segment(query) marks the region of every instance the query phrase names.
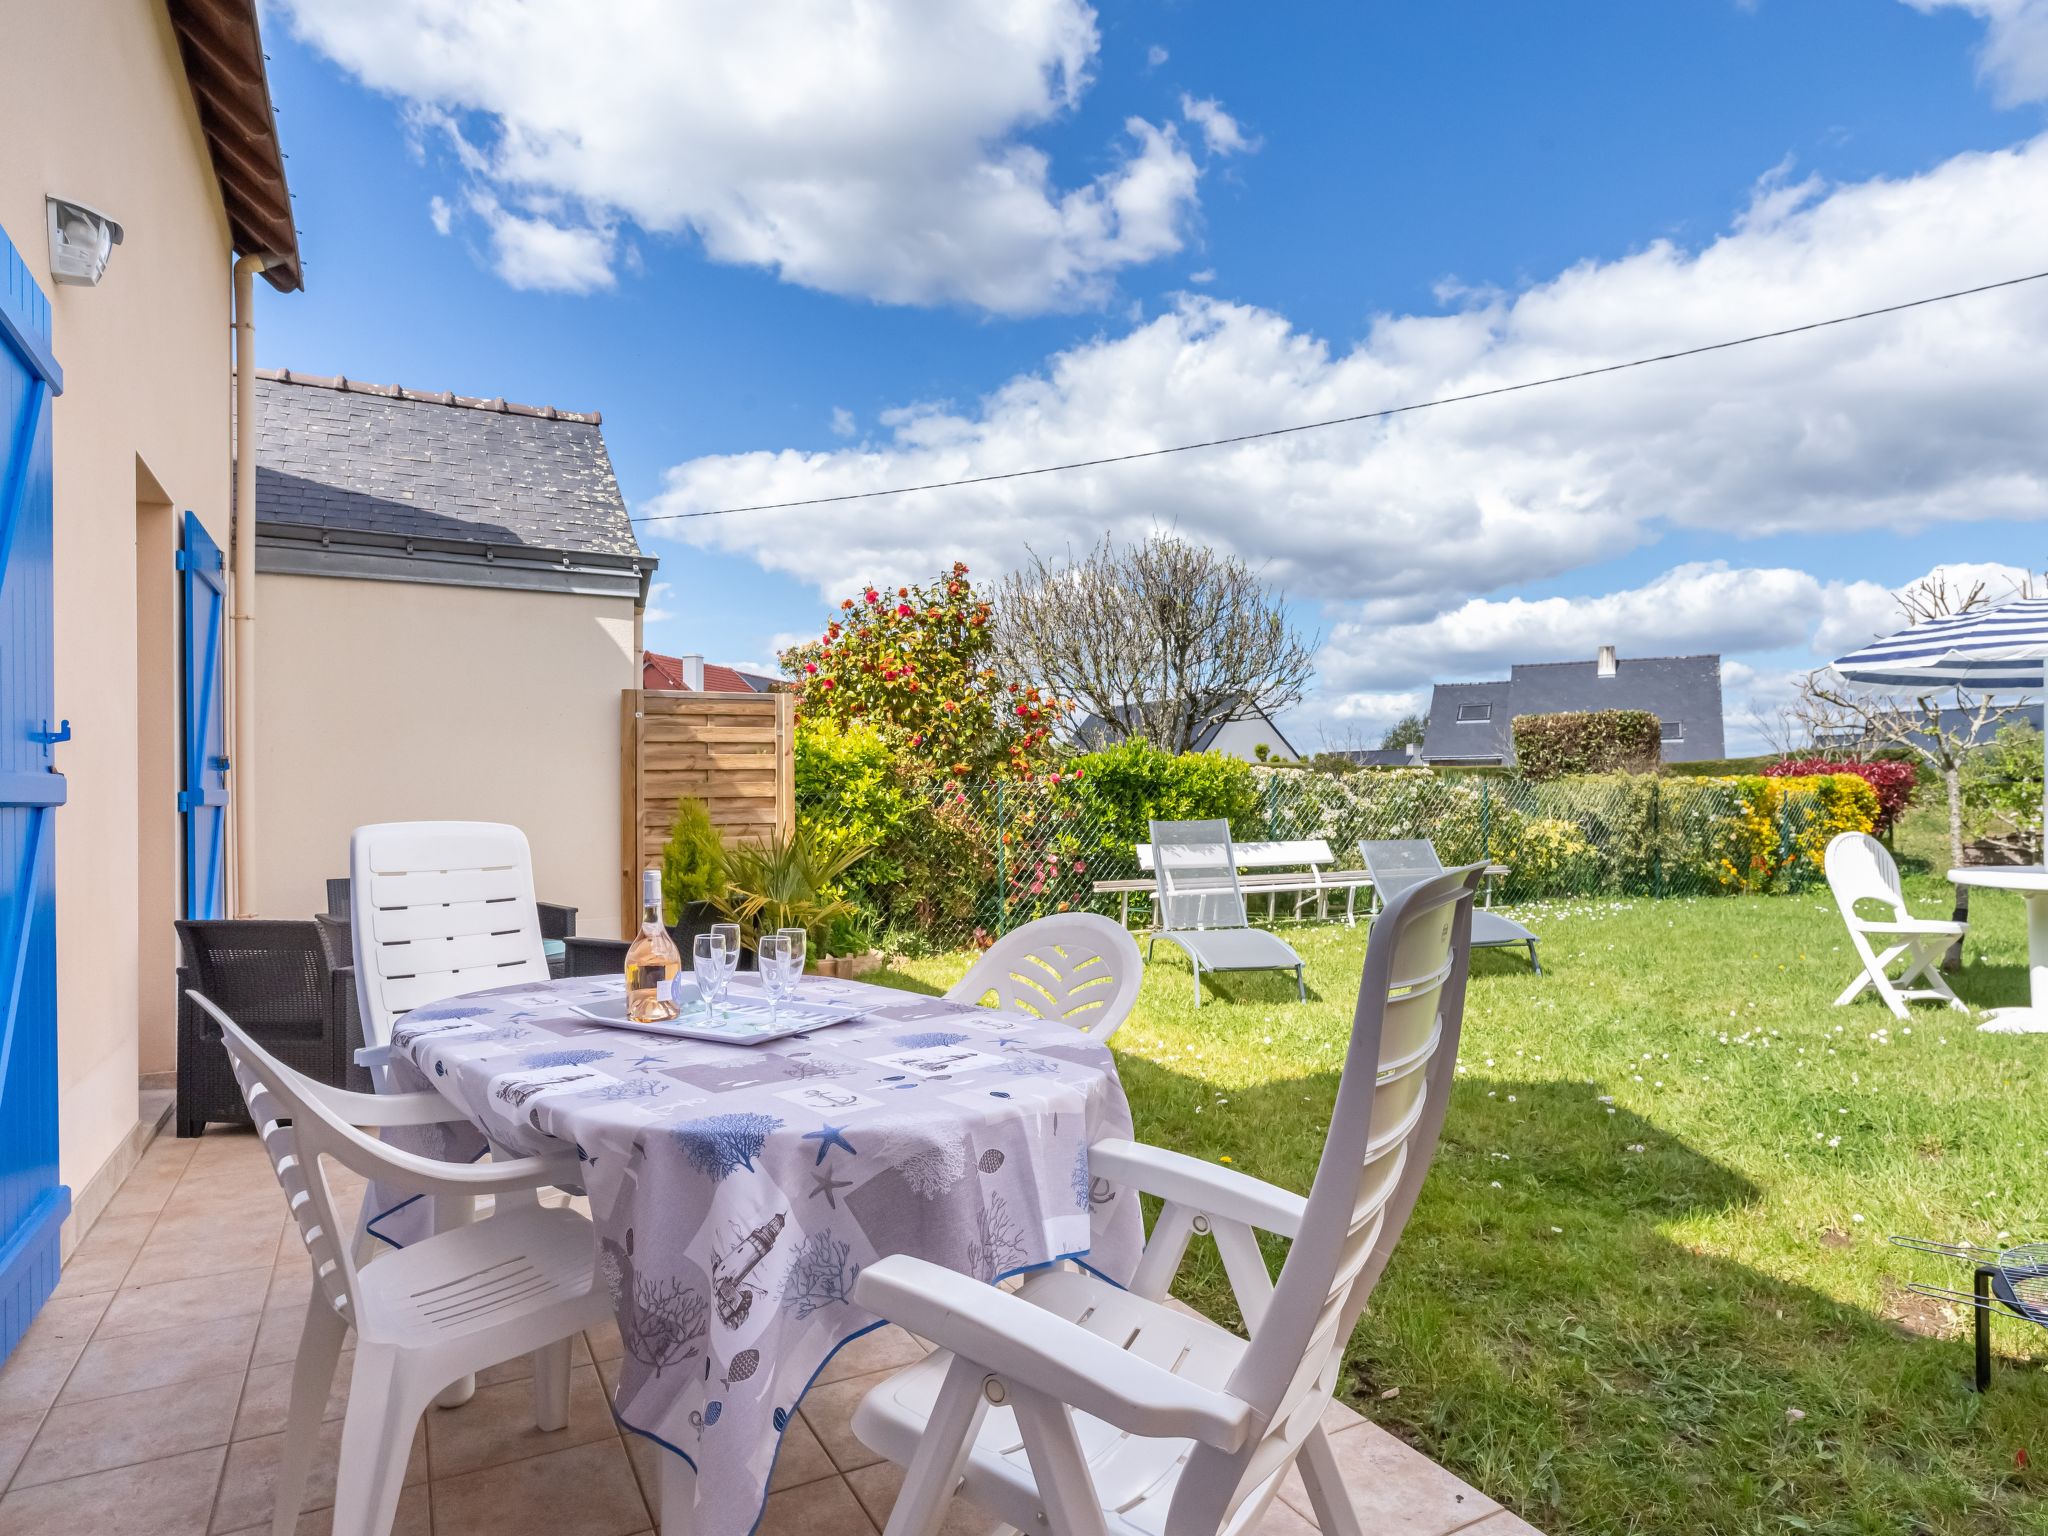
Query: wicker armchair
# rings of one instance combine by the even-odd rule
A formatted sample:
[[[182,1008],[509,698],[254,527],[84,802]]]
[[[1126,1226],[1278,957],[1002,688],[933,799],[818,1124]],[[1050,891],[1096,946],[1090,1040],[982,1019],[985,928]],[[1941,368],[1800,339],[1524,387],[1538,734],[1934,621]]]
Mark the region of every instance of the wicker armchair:
[[[339,978],[328,964],[317,925],[311,921],[212,920],[176,922],[180,945],[176,1126],[179,1137],[199,1136],[210,1122],[248,1124],[249,1114],[216,1029],[185,995],[186,988],[195,988],[233,1016],[278,1059],[325,1084],[344,1086],[350,1059],[342,997],[353,998],[353,976]]]
[[[374,1079],[368,1069],[356,1063],[356,1053],[365,1046],[358,994],[356,990],[351,921],[349,917],[323,913],[313,919],[326,962],[335,981],[335,1002],[343,1023],[345,1086],[352,1091],[370,1093],[375,1091]]]
[[[630,941],[570,936],[565,941],[565,974],[570,977],[622,975]]]

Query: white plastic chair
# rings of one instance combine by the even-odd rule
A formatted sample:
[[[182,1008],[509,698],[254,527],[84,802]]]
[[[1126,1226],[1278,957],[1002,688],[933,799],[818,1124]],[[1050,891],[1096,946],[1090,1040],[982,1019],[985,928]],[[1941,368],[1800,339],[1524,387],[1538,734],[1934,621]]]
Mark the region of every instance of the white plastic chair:
[[[1908,1018],[1907,1000],[1938,1000],[1967,1013],[1967,1009],[1938,972],[1941,955],[1955,939],[1967,933],[1967,923],[1913,917],[1903,897],[1895,861],[1881,843],[1864,832],[1845,832],[1831,840],[1823,857],[1826,877],[1863,968],[1861,973],[1835,1000],[1836,1007],[1849,1003],[1866,988],[1874,989],[1897,1019]],[[1858,901],[1878,903],[1891,914],[1889,920],[1873,920],[1858,915]],[[1902,956],[1909,958],[1908,968],[1894,981],[1888,968]],[[1890,945],[1879,953],[1871,942],[1871,935]],[[1914,988],[1913,983],[1924,978],[1927,985]]]
[[[1127,1140],[1091,1148],[1090,1174],[1165,1200],[1129,1290],[1078,1272],[1040,1271],[1013,1294],[905,1254],[869,1266],[856,1281],[855,1302],[938,1344],[938,1352],[872,1389],[857,1409],[852,1426],[865,1446],[908,1469],[886,1536],[933,1536],[953,1492],[1015,1529],[1069,1536],[1203,1536],[1255,1527],[1291,1466],[1298,1465],[1324,1536],[1362,1536],[1321,1424],[1355,1323],[1417,1199],[1443,1120],[1462,1020],[1473,898],[1484,868],[1476,865],[1420,882],[1388,903],[1371,936],[1345,1066],[1318,1172],[1306,1200],[1226,1168]],[[1194,1233],[1214,1233],[1250,1338],[1165,1305],[1167,1288]],[[1269,1278],[1254,1229],[1293,1240],[1277,1284]]]
[[[533,1355],[535,1420],[543,1431],[567,1425],[572,1338],[610,1316],[609,1298],[595,1282],[596,1237],[591,1222],[573,1211],[525,1203],[385,1255],[358,1269],[327,1182],[328,1158],[364,1177],[435,1195],[525,1192],[577,1178],[574,1152],[482,1164],[450,1164],[406,1153],[357,1128],[431,1124],[462,1118],[438,1093],[362,1095],[316,1083],[278,1062],[197,991],[186,994],[221,1026],[227,1054],[310,1256],[315,1276],[296,1362],[284,1446],[277,1474],[273,1536],[294,1532],[338,1357],[351,1327],[357,1339],[337,1476],[333,1528],[337,1536],[383,1536],[392,1526],[416,1426],[425,1409],[450,1383],[519,1355]]]
[[[371,1070],[378,1091],[386,1091],[389,1048],[395,1020],[413,1009],[460,994],[508,984],[550,980],[535,900],[530,848],[518,827],[484,822],[404,822],[358,826],[350,840],[352,945],[365,1048],[357,1059]]]
[[[1041,917],[999,938],[945,995],[950,1000],[978,1005],[992,992],[1000,1008],[1064,1022],[1099,1042],[1106,1042],[1133,1009],[1142,979],[1142,961],[1135,941],[1120,923],[1092,913],[1065,913]]]

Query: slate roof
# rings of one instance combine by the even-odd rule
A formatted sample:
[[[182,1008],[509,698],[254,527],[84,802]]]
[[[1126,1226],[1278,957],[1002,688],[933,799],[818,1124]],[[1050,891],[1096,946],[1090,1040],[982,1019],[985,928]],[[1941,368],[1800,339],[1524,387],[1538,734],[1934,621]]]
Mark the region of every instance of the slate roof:
[[[1719,759],[1725,755],[1719,655],[1619,659],[1614,676],[1600,677],[1596,660],[1514,665],[1508,679],[1434,686],[1422,754],[1427,762],[1513,762],[1512,720],[1519,715],[1618,709],[1646,710],[1683,729],[1683,739],[1664,741],[1663,760],[1675,762]],[[1459,722],[1461,706],[1490,705],[1490,719]]]
[[[258,527],[273,524],[571,555],[632,557],[644,564],[604,442],[598,415],[259,369],[256,377]]]
[[[1075,740],[1084,750],[1095,751],[1113,745],[1129,733],[1138,711],[1119,705],[1112,712],[1124,730],[1112,731],[1103,718],[1092,712],[1083,715],[1073,728]],[[1270,728],[1288,754],[1295,755],[1294,750],[1269,716],[1255,706],[1249,706],[1234,714],[1210,720],[1196,735],[1190,750],[1198,752],[1210,750],[1230,724],[1242,722],[1259,722]]]

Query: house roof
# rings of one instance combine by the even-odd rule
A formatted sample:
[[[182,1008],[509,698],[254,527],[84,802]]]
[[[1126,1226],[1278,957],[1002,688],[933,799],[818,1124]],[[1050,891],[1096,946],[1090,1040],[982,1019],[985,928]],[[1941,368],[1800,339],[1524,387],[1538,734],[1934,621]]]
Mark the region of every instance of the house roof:
[[[1516,716],[1621,709],[1644,710],[1685,729],[1684,740],[1666,742],[1663,756],[1670,761],[1712,760],[1724,755],[1720,663],[1718,654],[1671,657],[1620,658],[1612,675],[1602,677],[1596,660],[1513,665],[1508,679],[1435,685],[1426,724],[1424,758],[1434,762],[1513,762],[1512,721]],[[1489,719],[1459,721],[1462,706],[1490,705]]]
[[[661,691],[690,691],[683,675],[683,659],[650,651],[643,651],[643,688]],[[719,664],[704,663],[704,692],[768,692],[774,680]]]
[[[1255,706],[1248,706],[1235,713],[1213,719],[1195,735],[1190,751],[1209,751],[1228,726],[1236,722],[1257,720],[1269,727],[1280,746],[1291,756],[1296,752],[1269,716]],[[1102,717],[1093,713],[1084,714],[1073,726],[1075,739],[1090,750],[1098,749],[1129,733],[1132,721],[1137,717],[1138,709],[1119,705],[1111,712],[1124,731],[1113,734]]]
[[[256,0],[167,0],[166,6],[229,223],[233,249],[239,254],[267,254],[282,258],[262,274],[275,288],[286,293],[304,286],[298,238],[268,83]]]
[[[614,590],[623,578],[638,586],[657,563],[637,546],[596,414],[260,369],[256,378],[257,512],[261,569],[283,569],[278,559],[346,567],[311,572],[488,585],[544,585],[569,590]]]

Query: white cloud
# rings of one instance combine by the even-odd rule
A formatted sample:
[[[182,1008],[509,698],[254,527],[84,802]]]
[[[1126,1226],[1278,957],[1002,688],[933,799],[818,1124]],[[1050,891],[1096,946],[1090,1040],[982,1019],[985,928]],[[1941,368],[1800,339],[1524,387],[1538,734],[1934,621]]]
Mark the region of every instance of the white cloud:
[[[644,617],[644,623],[649,625],[666,622],[676,616],[674,609],[665,606],[672,593],[672,584],[664,581],[655,581],[650,585]]]
[[[1213,268],[1206,268],[1189,273],[1188,282],[1198,284],[1208,284],[1214,281],[1217,274]]]
[[[442,196],[435,195],[430,198],[429,205],[430,219],[437,233],[446,236],[452,231],[453,208]]]
[[[842,406],[834,406],[831,413],[830,429],[834,435],[844,438],[850,438],[858,432],[856,420],[852,412]]]
[[[581,288],[599,286],[592,264],[611,265],[618,225],[696,237],[711,260],[770,268],[793,283],[896,303],[962,303],[1011,314],[1106,303],[1119,270],[1176,251],[1196,205],[1200,171],[1174,126],[1130,118],[1109,167],[1092,180],[1063,186],[1030,135],[1076,107],[1101,44],[1094,11],[1082,0],[958,0],[936,15],[912,0],[793,0],[778,6],[724,5],[702,0],[656,5],[527,4],[508,0],[280,0],[297,34],[372,87],[400,99],[418,141],[445,143],[470,187],[547,229],[492,231],[494,243],[555,246]],[[553,198],[558,209],[543,217],[526,203]]]
[[[1157,69],[1168,61],[1169,55],[1167,48],[1157,44],[1153,44],[1147,48],[1146,60],[1148,69]]]
[[[489,230],[496,271],[512,288],[580,294],[615,285],[611,262],[614,237],[608,229],[559,223],[543,215],[522,215],[506,208],[491,194],[479,191],[472,194],[468,203]]]
[[[901,581],[957,555],[987,573],[1016,564],[1026,543],[1048,551],[1167,526],[1254,559],[1298,597],[1361,602],[1377,624],[1427,618],[1476,595],[1608,561],[1677,524],[1735,536],[1829,530],[1864,541],[1939,524],[2048,515],[2038,404],[2048,393],[2048,283],[1612,376],[1393,418],[1103,468],[872,501],[645,526],[643,532],[743,553],[831,593],[856,576]],[[1586,261],[1518,293],[1470,292],[1450,314],[1381,315],[1356,345],[1335,347],[1268,309],[1191,296],[1146,323],[1072,347],[967,406],[913,403],[880,418],[887,434],[835,451],[711,455],[673,467],[650,513],[783,501],[1010,471],[1364,412],[1715,341],[2035,270],[2048,243],[2048,139],[1999,153],[1962,155],[1913,178],[1801,189],[1794,201],[1776,173],[1723,236],[1694,251],[1660,240],[1615,261]]]
[[[1931,12],[1945,8],[1960,8],[1986,21],[1987,35],[1978,55],[1979,72],[2001,105],[2012,106],[2048,98],[2048,0],[1904,0],[1920,12]]]
[[[1213,154],[1223,155],[1255,151],[1259,146],[1257,141],[1247,137],[1239,124],[1214,98],[1198,99],[1183,92],[1181,103],[1183,117],[1199,129],[1208,150]]]

